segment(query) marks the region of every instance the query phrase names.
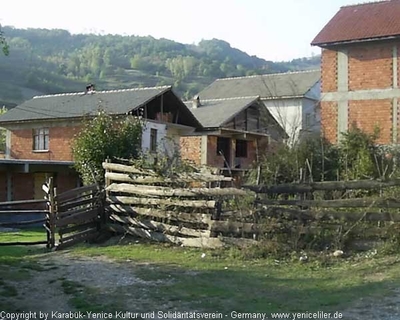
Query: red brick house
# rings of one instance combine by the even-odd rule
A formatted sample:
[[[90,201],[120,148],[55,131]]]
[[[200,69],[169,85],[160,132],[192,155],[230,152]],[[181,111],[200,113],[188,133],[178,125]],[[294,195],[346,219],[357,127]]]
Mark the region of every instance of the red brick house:
[[[59,192],[74,188],[79,184],[79,176],[72,167],[73,163],[71,144],[75,135],[81,130],[83,119],[95,116],[100,109],[112,115],[118,116],[132,114],[141,116],[146,119],[146,124],[142,138],[142,150],[158,151],[156,149],[163,145],[164,138],[170,137],[179,143],[179,136],[192,132],[197,128],[201,128],[200,124],[186,106],[174,93],[171,87],[155,87],[105,91],[97,91],[91,90],[84,92],[49,95],[35,97],[10,110],[0,117],[0,126],[7,129],[6,154],[4,159],[0,159],[0,201],[18,200],[43,198],[41,187],[47,176],[53,176]]]
[[[390,0],[342,7],[313,40],[311,44],[322,48],[322,90],[321,115],[322,129],[327,139],[335,143],[339,141],[341,133],[346,131],[353,125],[371,133],[377,128],[381,131],[378,143],[387,144],[399,142],[399,113],[400,91],[399,85],[400,69],[399,61],[400,53],[400,0]]]
[[[206,165],[218,168],[233,173],[239,173],[248,169],[261,156],[267,152],[271,143],[283,141],[287,136],[284,130],[265,107],[259,97],[245,97],[201,100],[198,95],[194,100],[185,103],[201,124],[203,128],[180,139],[180,150],[183,157],[190,160],[198,165]]]

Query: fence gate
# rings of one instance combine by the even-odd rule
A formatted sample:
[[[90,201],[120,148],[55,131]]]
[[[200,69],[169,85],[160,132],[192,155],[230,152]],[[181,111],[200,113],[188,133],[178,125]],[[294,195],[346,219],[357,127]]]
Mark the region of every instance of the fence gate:
[[[98,185],[95,184],[73,189],[57,195],[57,190],[53,186],[52,178],[42,187],[45,189],[47,188],[49,208],[48,228],[50,233],[50,247],[60,249],[89,240],[96,238],[99,235],[103,220],[103,194]]]

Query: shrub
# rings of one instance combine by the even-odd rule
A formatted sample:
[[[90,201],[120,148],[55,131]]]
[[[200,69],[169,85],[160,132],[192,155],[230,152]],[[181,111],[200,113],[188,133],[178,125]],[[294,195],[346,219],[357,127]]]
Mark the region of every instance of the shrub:
[[[104,183],[104,171],[101,164],[108,158],[121,158],[128,159],[138,157],[141,150],[141,137],[143,125],[139,119],[132,116],[126,116],[123,118],[116,118],[109,115],[103,111],[99,111],[98,115],[94,118],[85,122],[84,127],[81,131],[75,138],[72,148],[76,169],[80,174],[85,184],[96,183]]]

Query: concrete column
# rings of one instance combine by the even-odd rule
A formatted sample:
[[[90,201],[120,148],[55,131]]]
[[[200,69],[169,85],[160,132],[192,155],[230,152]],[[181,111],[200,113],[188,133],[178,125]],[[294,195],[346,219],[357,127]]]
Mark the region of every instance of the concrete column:
[[[342,50],[338,51],[337,64],[337,72],[338,92],[349,92],[348,69],[348,50]],[[341,133],[348,131],[348,100],[338,101],[338,125],[337,129],[338,141],[342,140],[341,139]]]
[[[398,135],[398,98],[394,98],[392,102],[392,140],[395,145],[398,141],[397,137]]]
[[[345,92],[349,91],[348,80],[348,51],[346,50],[340,50],[342,51],[338,51],[337,62],[338,91],[341,92]]]
[[[207,135],[203,135],[201,138],[201,165],[207,165],[207,151],[208,141],[208,137]]]
[[[393,88],[398,88],[398,54],[397,45],[394,45],[393,48],[393,64],[392,62],[393,68]]]
[[[341,138],[341,133],[349,131],[348,130],[348,101],[339,101],[338,104],[338,123],[337,121],[338,126],[337,130],[338,134],[338,141],[340,141],[342,137]]]

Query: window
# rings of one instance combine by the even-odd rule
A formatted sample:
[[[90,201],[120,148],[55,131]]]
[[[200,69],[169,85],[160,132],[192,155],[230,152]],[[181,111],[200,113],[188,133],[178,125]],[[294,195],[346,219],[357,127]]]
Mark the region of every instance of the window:
[[[236,140],[236,149],[235,156],[237,157],[241,157],[246,158],[247,156],[247,146],[248,144],[246,140]]]
[[[34,129],[33,136],[33,150],[40,151],[45,151],[49,150],[49,129],[47,128],[42,128],[40,129]]]
[[[150,134],[150,152],[156,152],[157,150],[157,129],[151,129]]]

